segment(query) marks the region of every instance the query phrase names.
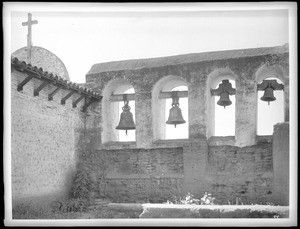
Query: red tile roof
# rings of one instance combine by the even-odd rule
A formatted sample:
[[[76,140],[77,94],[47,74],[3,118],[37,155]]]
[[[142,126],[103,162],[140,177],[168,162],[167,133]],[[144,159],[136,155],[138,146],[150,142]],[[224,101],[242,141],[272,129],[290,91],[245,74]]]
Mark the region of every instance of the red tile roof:
[[[30,64],[28,64],[24,61],[17,60],[19,59],[15,57],[11,59],[11,63],[12,67],[21,72],[24,72],[35,75],[35,77],[49,80],[56,84],[61,85],[66,88],[68,89],[72,89],[77,91],[80,93],[86,94],[97,99],[101,99],[102,97],[100,94],[95,92],[90,89],[80,86],[80,85],[73,82],[67,80],[61,77],[48,72],[43,70],[42,68],[38,68],[37,66],[33,66]]]

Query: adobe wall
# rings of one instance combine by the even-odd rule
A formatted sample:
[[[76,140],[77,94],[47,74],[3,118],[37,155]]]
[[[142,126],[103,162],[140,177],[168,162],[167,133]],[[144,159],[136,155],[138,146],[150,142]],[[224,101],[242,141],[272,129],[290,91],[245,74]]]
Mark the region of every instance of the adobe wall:
[[[268,202],[281,203],[281,198],[274,195],[276,188],[274,185],[273,162],[273,142],[261,142],[256,145],[245,147],[240,147],[225,145],[217,146],[215,145],[209,146],[207,141],[185,140],[169,140],[159,142],[153,145],[151,149],[139,148],[135,147],[133,143],[116,143],[103,145],[102,148],[94,151],[88,161],[91,166],[91,171],[93,182],[93,190],[95,198],[109,198],[114,202],[149,202],[156,203],[170,201],[174,200],[174,196],[183,196],[189,192],[194,194],[196,198],[201,198],[205,192],[211,192],[216,199],[216,203],[221,204],[235,204],[237,197],[240,204],[264,204]]]
[[[157,98],[152,98],[152,93],[160,81],[167,77],[179,79],[185,82],[188,87],[189,131],[189,139],[207,139],[213,136],[214,110],[211,103],[213,97],[210,94],[210,89],[215,81],[219,81],[223,78],[233,78],[236,82],[236,108],[235,139],[233,145],[241,147],[250,146],[256,144],[257,112],[257,87],[258,81],[271,76],[276,77],[284,83],[285,87],[285,115],[289,114],[288,96],[288,70],[287,66],[288,60],[288,53],[277,55],[270,55],[252,56],[233,59],[209,60],[196,63],[189,63],[174,65],[149,68],[104,71],[106,72],[91,73],[86,75],[86,86],[100,93],[102,93],[109,84],[118,80],[125,81],[132,85],[135,91],[135,107],[136,115],[135,119],[136,129],[136,143],[138,147],[151,147],[152,143],[156,140],[154,136],[154,126],[153,112],[160,112],[159,110],[153,111],[154,108],[153,103]],[[102,123],[102,134],[106,127],[106,123]],[[116,131],[113,128],[105,131]],[[102,94],[105,101],[107,95]],[[286,122],[289,117],[285,117]]]
[[[24,86],[22,91],[17,91],[17,85],[25,79],[28,75],[12,69],[11,76],[11,173],[12,195],[13,204],[20,201],[41,199],[44,203],[47,199],[53,199],[62,197],[68,194],[69,189],[72,184],[72,177],[76,168],[76,164],[77,156],[86,133],[89,128],[86,124],[94,116],[87,116],[80,109],[84,100],[78,103],[76,108],[72,107],[72,98],[68,99],[65,105],[61,105],[60,100],[69,91],[62,89],[53,97],[53,101],[48,101],[48,94],[55,90],[56,86],[52,84],[48,84],[44,89],[40,91],[39,96],[34,96],[33,92],[43,81],[33,78]]]
[[[275,185],[286,185],[280,182],[285,178],[278,177],[278,183],[274,182],[274,177],[277,173],[276,169],[281,166],[274,165],[274,160],[280,160],[281,154],[278,144],[289,145],[288,139],[278,139],[277,135],[265,138],[257,135],[256,131],[257,123],[257,84],[262,80],[272,76],[281,80],[285,86],[285,115],[289,113],[288,98],[289,94],[288,85],[288,52],[263,54],[263,48],[256,53],[245,50],[250,56],[245,55],[239,58],[230,58],[230,54],[218,59],[210,58],[200,61],[184,62],[188,57],[181,64],[159,64],[160,60],[167,63],[176,57],[168,57],[157,60],[125,61],[103,64],[93,68],[86,76],[86,86],[98,92],[103,94],[102,115],[110,104],[109,99],[113,91],[111,86],[126,82],[127,86],[132,85],[135,91],[135,107],[136,141],[129,143],[118,142],[114,139],[109,142],[102,138],[104,132],[116,131],[114,127],[108,128],[110,121],[109,116],[101,120],[99,124],[101,143],[99,147],[94,149],[94,153],[91,172],[94,178],[94,196],[99,197],[109,197],[116,201],[124,201],[128,202],[144,200],[149,201],[149,191],[153,192],[156,199],[165,201],[172,195],[178,194],[182,196],[189,192],[199,198],[203,196],[204,192],[210,192],[216,197],[220,204],[225,203],[239,201],[245,204],[273,202],[288,205],[288,201],[283,201],[283,188],[278,191],[282,196],[276,194]],[[153,105],[159,99],[153,96],[161,82],[167,83],[164,79],[183,82],[188,86],[189,132],[189,138],[185,140],[171,140],[157,139],[155,132],[159,125],[153,125],[159,120],[154,118],[153,114],[162,111]],[[213,133],[214,113],[210,88],[225,78],[235,79],[236,85],[235,136],[215,137]],[[161,163],[165,160],[168,175],[162,174]],[[286,163],[281,163],[282,168],[285,172],[290,169]],[[173,166],[176,161],[179,170],[174,173]],[[116,170],[104,165],[114,164]],[[110,93],[105,93],[106,88],[110,88]],[[95,171],[102,168],[101,174]],[[276,158],[272,156],[277,149]],[[284,120],[288,121],[287,115]]]

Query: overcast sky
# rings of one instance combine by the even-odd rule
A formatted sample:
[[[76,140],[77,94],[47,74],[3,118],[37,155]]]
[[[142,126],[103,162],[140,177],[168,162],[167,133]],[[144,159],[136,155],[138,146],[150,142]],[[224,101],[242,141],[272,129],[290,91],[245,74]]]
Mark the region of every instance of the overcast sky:
[[[295,41],[295,31],[291,31],[291,21],[295,21],[295,14],[291,14],[291,6],[285,3],[267,3],[252,3],[190,3],[172,4],[168,3],[162,4],[106,4],[100,3],[96,4],[86,3],[11,3],[4,5],[4,19],[5,47],[9,54],[27,45],[27,27],[21,25],[28,20],[28,13],[32,13],[32,19],[39,22],[32,27],[32,45],[43,47],[58,56],[66,66],[71,81],[84,84],[86,75],[93,64],[121,60],[159,57],[191,53],[226,50],[279,46]],[[281,103],[280,107],[272,111],[273,114],[281,114],[279,120],[283,119],[282,106],[282,98],[272,103],[274,108],[276,103]],[[270,122],[270,116],[266,113],[263,123]],[[271,128],[262,130],[266,133],[272,132],[272,125],[267,125]],[[272,107],[263,104],[268,111]]]
[[[175,7],[171,4],[151,5],[145,4],[140,7],[130,7],[132,4],[96,4],[91,8],[91,4],[78,8],[78,4],[73,4],[74,7],[57,4],[42,3],[34,4],[29,7],[23,6],[11,11],[10,23],[11,27],[10,49],[11,53],[27,45],[27,27],[22,26],[22,22],[27,22],[27,12],[32,13],[32,19],[37,20],[38,24],[32,26],[32,45],[45,48],[57,55],[64,63],[69,73],[70,80],[77,83],[85,83],[85,75],[93,64],[119,60],[158,57],[190,53],[198,53],[211,51],[278,46],[289,42],[288,10],[269,7],[264,7],[259,10],[254,10],[250,7],[241,7],[223,8],[213,7],[219,5],[213,5],[209,8],[195,4],[190,8],[188,4]]]

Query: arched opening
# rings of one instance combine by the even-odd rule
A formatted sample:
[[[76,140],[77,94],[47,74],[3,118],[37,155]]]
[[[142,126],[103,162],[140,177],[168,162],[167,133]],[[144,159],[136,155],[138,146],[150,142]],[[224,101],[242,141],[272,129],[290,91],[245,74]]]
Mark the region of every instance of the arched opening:
[[[152,100],[153,134],[153,139],[156,140],[174,139],[183,138],[188,138],[188,96],[186,92],[186,97],[179,97],[179,107],[181,110],[183,117],[186,122],[185,124],[176,125],[176,129],[173,125],[165,124],[168,119],[170,108],[171,108],[172,100],[170,97],[162,96],[162,93],[168,93],[172,91],[188,91],[188,87],[186,82],[182,78],[178,76],[174,76],[170,75],[163,78],[158,81],[153,88],[152,93]],[[173,134],[176,132],[178,134]]]
[[[262,101],[261,99],[264,95],[265,91],[258,90],[257,93],[257,107],[258,105],[257,114],[257,135],[272,135],[273,133],[273,126],[278,123],[283,122],[284,122],[284,91],[282,90],[275,90],[274,89],[273,94],[276,99],[275,101],[271,101],[269,105],[268,102]],[[269,78],[265,78],[265,80],[276,80],[278,84],[283,84],[283,82],[279,79],[275,77],[267,77]],[[262,83],[262,80],[259,81],[258,84]]]
[[[207,138],[215,136],[235,136],[236,97],[235,95],[236,81],[237,77],[233,71],[229,68],[219,68],[221,69],[216,69],[208,75],[207,82]],[[229,106],[224,107],[217,104],[221,97],[221,92],[224,89],[229,90],[228,99],[230,99],[231,103]],[[224,82],[226,84],[221,87],[219,86]],[[224,100],[224,96],[222,99]]]
[[[135,141],[135,130],[128,130],[128,135],[126,135],[131,137],[122,136],[123,131],[125,136],[125,130],[120,131],[116,129],[119,123],[120,119],[120,115],[122,111],[122,107],[124,104],[124,100],[117,100],[113,99],[113,95],[121,95],[125,93],[129,93],[134,92],[133,86],[127,80],[123,79],[113,79],[106,85],[102,93],[103,96],[102,101],[102,127],[101,142],[104,143],[112,141]],[[130,112],[134,114],[135,108],[134,101],[129,101],[129,105],[131,108]],[[120,135],[119,131],[121,132],[121,137]]]
[[[228,106],[224,107],[217,104],[217,103],[220,99],[220,97],[218,96],[214,96],[215,118],[215,123],[214,128],[215,126],[214,132],[214,136],[234,136],[235,134],[235,95],[229,95],[229,98],[232,103]],[[233,80],[228,80],[231,84],[232,88],[235,88],[235,81]],[[219,86],[222,82],[220,82],[214,89],[218,88]]]
[[[129,141],[135,141],[136,137],[136,131],[134,130],[129,130],[128,129],[127,134],[125,130],[119,130],[118,133],[119,138],[118,141],[126,142]],[[129,101],[130,111],[131,112],[133,116],[133,120],[135,121],[135,101],[133,100],[134,101]],[[134,94],[135,92],[133,87],[125,91],[124,92],[123,94]],[[122,112],[122,107],[124,106],[124,102],[122,101],[123,102],[119,102],[119,118]]]
[[[188,128],[188,98],[180,98],[179,101],[179,108],[181,109],[182,117],[187,122],[176,126],[173,125],[166,125],[166,135],[165,139],[186,139],[189,137]],[[169,114],[169,110],[172,106],[172,98],[167,98],[165,104],[166,109],[165,116],[165,120],[168,120]],[[186,86],[179,86],[174,88],[170,91],[188,91],[188,87]]]

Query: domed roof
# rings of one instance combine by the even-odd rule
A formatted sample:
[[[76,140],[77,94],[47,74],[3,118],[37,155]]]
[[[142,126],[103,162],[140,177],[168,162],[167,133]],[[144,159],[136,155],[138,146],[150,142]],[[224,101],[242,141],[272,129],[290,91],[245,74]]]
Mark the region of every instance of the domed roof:
[[[48,50],[44,48],[36,46],[32,46],[32,50],[31,65],[33,66],[42,67],[44,71],[46,71],[55,75],[57,75],[64,79],[69,81],[70,80],[68,72],[63,62],[54,54]],[[12,57],[17,57],[19,60],[24,61],[27,63],[27,47],[24,47],[17,50],[13,53],[12,52]]]

